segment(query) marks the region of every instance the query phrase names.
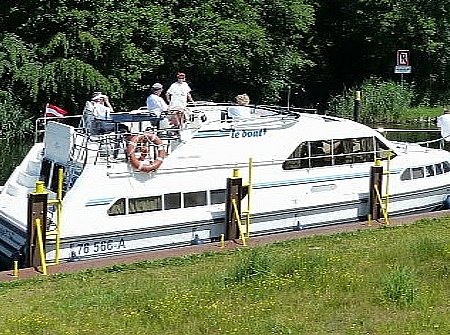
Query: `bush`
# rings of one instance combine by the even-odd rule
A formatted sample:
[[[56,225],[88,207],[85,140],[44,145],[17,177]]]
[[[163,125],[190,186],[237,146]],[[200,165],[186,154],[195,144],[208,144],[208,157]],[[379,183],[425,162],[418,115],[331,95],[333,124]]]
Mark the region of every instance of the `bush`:
[[[411,88],[407,86],[402,86],[391,81],[384,81],[374,78],[365,81],[362,85],[361,90],[361,107],[359,116],[359,120],[364,123],[381,122],[391,122],[400,121],[410,106],[413,95]],[[329,103],[329,110],[332,115],[348,118],[353,118],[354,104],[357,89],[353,88],[347,92],[332,98]]]
[[[31,135],[33,127],[33,123],[30,117],[28,117],[26,112],[21,108],[19,104],[15,102],[13,98],[9,93],[0,90],[0,139],[8,144],[14,141],[20,141]]]

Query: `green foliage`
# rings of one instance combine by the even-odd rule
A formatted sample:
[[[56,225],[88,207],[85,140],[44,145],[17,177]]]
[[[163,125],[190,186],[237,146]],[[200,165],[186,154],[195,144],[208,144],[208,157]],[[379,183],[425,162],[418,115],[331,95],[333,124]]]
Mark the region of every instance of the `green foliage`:
[[[32,134],[33,124],[30,117],[28,115],[17,102],[17,99],[11,96],[8,92],[0,91],[0,138],[5,146],[15,141],[22,141]]]
[[[174,72],[186,71],[196,99],[231,100],[237,93],[248,92],[255,103],[285,103],[288,86],[294,89],[306,88],[305,92],[292,96],[294,105],[323,103],[329,99],[329,92],[342,91],[341,87],[353,87],[343,95],[352,95],[356,87],[366,86],[363,99],[371,99],[366,105],[364,118],[370,121],[384,116],[384,110],[390,110],[389,120],[401,117],[408,99],[414,105],[446,105],[450,97],[449,66],[450,19],[446,15],[450,10],[450,3],[396,0],[375,2],[367,0],[330,1],[286,0],[237,0],[171,1],[101,0],[79,1],[58,0],[54,1],[8,1],[0,9],[0,23],[4,28],[0,35],[0,89],[18,97],[21,106],[36,116],[46,102],[52,102],[78,114],[93,88],[111,93],[117,110],[128,110],[142,104],[149,84],[159,80],[166,88],[174,79]],[[410,49],[413,72],[405,76],[407,97],[401,93],[405,101],[400,101],[397,89],[386,84],[392,78],[396,49]],[[334,108],[349,116],[348,101],[334,101]],[[374,76],[381,77],[383,93],[376,84],[372,87],[364,81]]]
[[[381,122],[390,122],[401,121],[400,117],[406,113],[410,106],[413,94],[411,89],[407,86],[403,86],[390,81],[383,81],[379,79],[370,79],[363,82],[361,86],[361,97],[360,120],[364,122],[369,123],[376,121]],[[342,95],[338,96],[332,98],[329,105],[331,113],[335,115],[349,118],[353,117],[354,106],[357,88],[353,88]]]

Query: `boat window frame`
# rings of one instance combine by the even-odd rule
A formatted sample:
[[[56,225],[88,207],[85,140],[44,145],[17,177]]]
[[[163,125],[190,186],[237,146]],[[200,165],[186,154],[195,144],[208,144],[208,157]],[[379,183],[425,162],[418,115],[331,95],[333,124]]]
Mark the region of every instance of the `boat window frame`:
[[[195,207],[204,206],[208,205],[207,191],[206,190],[203,190],[199,191],[183,192],[183,208],[188,208]]]
[[[169,193],[163,194],[163,197],[164,201],[163,206],[164,210],[166,210],[177,209],[182,208],[182,193],[180,192],[172,192],[174,193]],[[178,199],[173,199],[176,198]]]
[[[282,164],[282,170],[293,170],[305,168],[314,168],[319,167],[352,164],[357,164],[374,163],[375,159],[380,160],[385,160],[395,158],[395,153],[383,142],[377,136],[360,137],[336,139],[324,139],[313,141],[302,141]]]
[[[162,195],[158,195],[154,196],[148,196],[142,197],[128,198],[128,214],[137,214],[149,212],[160,211],[162,210]]]

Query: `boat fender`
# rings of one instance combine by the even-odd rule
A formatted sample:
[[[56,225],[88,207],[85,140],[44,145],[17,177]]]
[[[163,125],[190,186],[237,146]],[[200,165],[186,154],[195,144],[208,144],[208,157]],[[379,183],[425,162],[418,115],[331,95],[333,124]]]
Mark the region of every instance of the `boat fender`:
[[[443,203],[444,209],[450,209],[450,195],[447,195],[447,196]]]
[[[151,172],[157,170],[161,165],[166,155],[166,152],[163,144],[160,138],[156,134],[150,133],[152,134],[145,134],[137,135],[133,136],[127,146],[127,154],[129,158],[131,165],[136,169],[142,172]],[[141,154],[138,159],[136,152],[136,148],[138,144],[142,144],[150,142],[158,147],[158,153],[156,158],[152,163],[147,163],[143,161],[147,155],[148,151],[146,147],[141,147]]]

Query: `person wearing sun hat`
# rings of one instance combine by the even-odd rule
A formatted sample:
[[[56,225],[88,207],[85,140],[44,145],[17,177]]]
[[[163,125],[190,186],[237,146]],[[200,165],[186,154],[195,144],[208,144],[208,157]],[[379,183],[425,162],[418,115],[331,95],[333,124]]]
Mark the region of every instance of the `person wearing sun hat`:
[[[191,95],[191,89],[185,81],[186,77],[184,72],[177,72],[177,81],[172,84],[166,92],[166,99],[169,103],[169,109],[174,110],[181,110],[185,109],[188,101],[193,102],[193,99]]]
[[[114,131],[115,127],[114,123],[111,120],[110,114],[114,112],[111,103],[110,105],[109,97],[101,92],[94,92],[91,100],[93,108],[93,114],[95,122],[95,128],[98,133],[104,133]]]

